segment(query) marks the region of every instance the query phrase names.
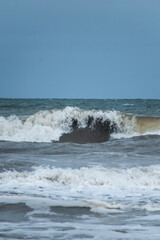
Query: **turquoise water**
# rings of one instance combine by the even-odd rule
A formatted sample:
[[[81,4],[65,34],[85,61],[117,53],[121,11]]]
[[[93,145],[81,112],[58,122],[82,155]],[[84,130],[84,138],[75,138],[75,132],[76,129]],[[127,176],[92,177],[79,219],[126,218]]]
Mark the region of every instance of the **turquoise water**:
[[[160,116],[160,100],[156,100],[130,99],[112,99],[114,100],[106,99],[70,99],[0,99],[0,116],[8,116],[12,114],[19,115],[28,115],[36,113],[38,111],[42,110],[59,109],[63,109],[67,106],[78,107],[81,109],[88,110],[96,109],[97,110],[101,109],[102,110],[114,110],[123,112],[127,113],[131,113],[140,115],[151,116]]]

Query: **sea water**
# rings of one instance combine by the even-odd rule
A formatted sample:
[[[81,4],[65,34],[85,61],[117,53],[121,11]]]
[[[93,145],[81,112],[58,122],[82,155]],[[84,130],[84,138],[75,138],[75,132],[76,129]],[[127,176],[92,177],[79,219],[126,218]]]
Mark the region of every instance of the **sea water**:
[[[143,100],[139,99],[131,100],[113,100],[59,99],[0,99],[0,239],[99,239],[160,239],[160,100]],[[59,142],[62,135],[72,133],[72,122],[75,118],[78,122],[78,128],[85,129],[88,117],[92,117],[95,121],[99,118],[102,123],[109,120],[111,124],[116,124],[117,130],[111,133],[108,141],[82,144],[71,142]]]

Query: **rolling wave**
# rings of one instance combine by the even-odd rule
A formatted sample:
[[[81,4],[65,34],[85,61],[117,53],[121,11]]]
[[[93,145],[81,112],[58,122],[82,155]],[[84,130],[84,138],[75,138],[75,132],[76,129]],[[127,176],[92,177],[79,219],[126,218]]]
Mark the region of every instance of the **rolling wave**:
[[[160,118],[150,117],[145,117],[130,115],[115,111],[87,110],[86,111],[75,107],[67,107],[62,110],[50,110],[40,111],[32,115],[28,116],[18,116],[12,115],[8,117],[0,117],[0,140],[13,141],[46,142],[50,142],[54,141],[67,142],[86,143],[91,142],[104,142],[112,138],[131,137],[146,134],[160,134]]]
[[[103,190],[110,189],[128,190],[141,189],[151,190],[156,189],[160,190],[160,165],[154,165],[147,167],[137,167],[126,169],[111,168],[97,167],[83,167],[79,169],[65,168],[67,169],[52,167],[54,168],[40,166],[35,168],[33,172],[27,171],[22,172],[14,171],[8,171],[0,173],[0,183],[2,191],[6,191],[16,192],[18,188],[20,192],[21,190],[28,192],[28,189],[35,189],[39,192],[42,192],[42,189],[47,189],[52,195],[51,189],[55,187],[58,191],[62,191],[71,187],[78,189],[94,187],[99,187],[101,186]]]

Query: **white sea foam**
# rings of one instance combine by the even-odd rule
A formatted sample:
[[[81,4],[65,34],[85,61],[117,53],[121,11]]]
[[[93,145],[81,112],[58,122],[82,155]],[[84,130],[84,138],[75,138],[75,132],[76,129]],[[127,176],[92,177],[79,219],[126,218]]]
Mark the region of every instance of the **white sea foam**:
[[[69,207],[88,207],[92,212],[96,212],[106,214],[110,212],[117,212],[135,209],[139,209],[147,211],[156,211],[160,210],[160,204],[154,200],[159,196],[160,184],[160,165],[155,166],[131,168],[129,169],[111,169],[100,167],[73,169],[69,168],[65,169],[60,168],[38,167],[32,172],[27,172],[7,171],[0,174],[0,193],[1,191],[0,203],[14,203],[24,202],[30,207],[38,210],[42,208],[54,206]],[[148,198],[150,195],[150,201]]]
[[[27,172],[7,171],[0,174],[0,184],[1,188],[7,186],[22,187],[20,186],[29,187],[62,187],[66,188],[71,187],[78,189],[79,188],[97,187],[101,186],[105,189],[120,189],[124,190],[139,189],[160,189],[160,164],[155,166],[145,167],[141,167],[126,169],[122,169],[98,167],[86,168],[75,169],[69,168],[65,169],[61,168],[49,168],[39,167],[31,172]]]

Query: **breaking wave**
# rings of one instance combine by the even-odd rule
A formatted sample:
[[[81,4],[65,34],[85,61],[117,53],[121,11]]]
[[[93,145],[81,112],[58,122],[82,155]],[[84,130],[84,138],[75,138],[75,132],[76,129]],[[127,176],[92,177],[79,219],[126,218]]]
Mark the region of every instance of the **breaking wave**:
[[[96,187],[103,187],[107,190],[112,189],[127,190],[142,189],[146,189],[150,190],[155,189],[160,189],[160,165],[154,165],[147,167],[138,167],[126,169],[109,168],[99,167],[83,167],[79,169],[65,168],[67,169],[52,167],[54,168],[46,167],[36,167],[33,172],[26,171],[22,172],[14,171],[8,171],[0,173],[0,180],[1,190],[7,191],[15,189],[15,191],[25,189],[27,191],[36,188],[40,193],[43,188],[51,191],[52,188],[62,190],[70,188],[77,189],[87,188]]]
[[[74,107],[67,107],[62,110],[50,110],[40,111],[32,115],[28,116],[18,116],[12,115],[8,117],[0,117],[0,140],[13,141],[46,142],[56,141],[67,142],[76,142],[80,143],[95,142],[103,142],[109,140],[110,137],[114,138],[129,137],[145,134],[152,133],[160,135],[160,118],[148,117],[140,117],[119,112],[115,111],[111,111],[91,110],[87,111]]]

